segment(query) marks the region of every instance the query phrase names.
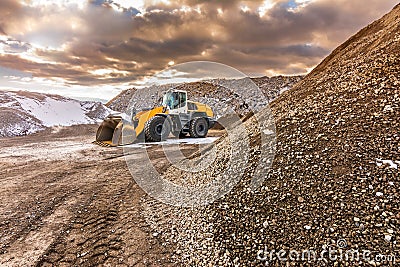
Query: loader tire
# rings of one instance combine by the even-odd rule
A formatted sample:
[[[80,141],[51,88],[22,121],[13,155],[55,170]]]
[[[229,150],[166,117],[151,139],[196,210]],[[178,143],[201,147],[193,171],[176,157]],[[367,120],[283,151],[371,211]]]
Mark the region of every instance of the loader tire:
[[[145,136],[145,140],[149,142],[157,142],[161,141],[166,140],[171,131],[171,127],[168,121],[166,121],[166,118],[162,116],[154,116],[146,122],[144,129]]]
[[[189,131],[190,136],[194,138],[203,138],[207,136],[208,130],[209,129],[207,120],[204,118],[200,117],[192,120],[190,124]]]

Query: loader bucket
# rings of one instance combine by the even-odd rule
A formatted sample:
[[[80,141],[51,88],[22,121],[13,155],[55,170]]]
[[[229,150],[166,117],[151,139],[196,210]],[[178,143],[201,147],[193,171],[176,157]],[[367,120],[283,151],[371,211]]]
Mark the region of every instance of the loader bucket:
[[[132,144],[136,139],[136,133],[134,128],[132,124],[124,120],[120,117],[110,116],[105,118],[99,127],[97,131],[95,144],[102,146],[114,146]]]

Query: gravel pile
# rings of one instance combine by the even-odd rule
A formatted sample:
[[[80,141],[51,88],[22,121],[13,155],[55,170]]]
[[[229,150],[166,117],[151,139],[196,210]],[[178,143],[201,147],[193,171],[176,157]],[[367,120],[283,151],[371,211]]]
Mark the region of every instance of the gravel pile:
[[[299,75],[297,76],[277,76],[269,78],[269,77],[252,78],[253,82],[259,87],[266,96],[267,98],[271,100],[271,101],[275,99],[281,94],[286,91],[291,89],[297,83],[301,81],[304,77],[304,76]]]
[[[177,258],[186,266],[251,266],[262,265],[279,266],[287,264],[276,259],[262,259],[265,251],[316,251],[319,255],[325,248],[338,249],[335,264],[332,258],[324,257],[329,262],[311,262],[312,266],[325,264],[349,266],[392,266],[393,262],[380,262],[374,257],[378,254],[400,257],[399,233],[400,229],[400,178],[399,174],[400,164],[400,111],[400,59],[400,6],[397,6],[392,12],[362,30],[338,48],[296,86],[271,103],[271,108],[275,118],[277,137],[275,160],[269,172],[265,171],[266,180],[256,192],[250,191],[250,181],[256,166],[263,163],[264,158],[260,155],[260,135],[254,127],[254,119],[246,122],[252,146],[241,182],[231,192],[212,204],[201,208],[178,208],[162,204],[149,198],[143,201],[144,213],[155,234],[167,245],[177,245]],[[218,177],[223,169],[219,161],[215,161],[207,171],[208,179]],[[359,260],[340,258],[338,253],[352,250],[361,252]],[[228,140],[223,140],[216,146],[224,152],[229,144]],[[165,174],[166,178],[177,173],[176,167],[170,167]],[[193,174],[182,172],[178,175],[182,181]],[[369,250],[368,257],[362,257],[363,250]],[[298,265],[300,261],[290,261],[288,265]]]
[[[175,87],[180,90],[184,90],[188,92],[188,99],[209,105],[213,110],[217,118],[221,117],[228,114],[237,114],[241,117],[252,111],[259,110],[268,104],[268,99],[264,96],[262,91],[254,84],[250,78],[242,78],[244,79],[228,80],[223,79],[204,82],[185,83]]]
[[[125,112],[129,104],[129,100],[133,97],[137,89],[136,88],[132,88],[123,91],[116,96],[105,104],[106,106],[115,111],[121,112]]]
[[[115,111],[124,112],[132,106],[137,110],[145,108],[150,108],[160,103],[160,99],[165,91],[172,88],[188,91],[188,96],[189,100],[196,101],[210,105],[220,116],[227,113],[229,107],[239,114],[246,114],[251,110],[257,110],[277,97],[280,93],[290,89],[304,77],[302,76],[278,76],[272,77],[247,78],[234,80],[226,80],[222,79],[178,84],[172,84],[157,86],[151,86],[141,89],[132,88],[124,91],[106,104],[110,108]],[[265,103],[258,101],[261,97],[266,99]],[[232,88],[239,88],[233,91]],[[260,92],[264,95],[260,97]],[[131,101],[135,95],[135,98]]]

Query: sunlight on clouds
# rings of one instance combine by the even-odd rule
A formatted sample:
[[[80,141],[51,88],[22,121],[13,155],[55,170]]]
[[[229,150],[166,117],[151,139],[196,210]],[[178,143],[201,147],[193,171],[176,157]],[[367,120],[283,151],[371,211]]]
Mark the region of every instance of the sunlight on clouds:
[[[317,1],[315,0],[295,0],[296,3],[300,5],[307,4],[311,3],[309,2]]]
[[[200,79],[198,78],[191,78],[185,77],[189,74],[186,72],[182,72],[175,69],[166,69],[152,76],[148,76],[146,77],[141,80],[137,81],[134,82],[134,86],[138,88],[141,88],[152,85],[162,85],[179,83],[186,82],[192,82],[197,81]]]
[[[113,0],[113,3],[115,3],[119,5],[124,8],[128,9],[132,7],[137,9],[141,11],[142,12],[144,12],[146,8],[152,5],[158,4],[162,3],[167,5],[171,4],[169,0],[134,0],[136,1],[128,0]]]
[[[76,33],[79,32],[83,33],[84,31],[88,30],[85,24],[85,22],[82,18],[76,17],[72,17],[68,19],[72,30]]]
[[[242,4],[241,9],[243,12],[248,12],[252,10],[248,7],[249,6],[244,5],[243,6]]]
[[[267,12],[269,10],[275,5],[275,2],[272,0],[265,0],[262,5],[258,8],[258,12],[260,17],[263,17]]]
[[[289,64],[283,69],[266,69],[264,72],[265,75],[269,77],[277,76],[282,75],[284,76],[296,74],[297,75],[305,75],[313,70],[316,65],[311,67],[310,67],[305,64],[301,62],[296,62],[294,63]]]
[[[25,59],[32,62],[44,64],[52,64],[56,65],[59,63],[52,61],[50,61],[38,56],[30,50],[29,51],[20,53],[18,54],[20,58]]]
[[[279,75],[275,70],[269,69],[270,70],[265,70],[265,75],[269,77],[271,77]]]
[[[65,85],[66,80],[59,78],[54,77],[52,78],[34,77],[30,77],[24,76],[26,77],[14,76],[3,76],[11,82],[16,84],[25,85],[31,85],[33,84],[41,86],[45,86],[64,87]]]
[[[192,12],[192,8],[190,6],[186,6],[185,5],[181,6],[181,8],[177,10],[173,10],[176,12],[178,11],[185,12]]]
[[[22,3],[26,5],[33,6],[43,6],[56,5],[60,7],[64,7],[72,5],[76,5],[79,9],[85,9],[83,8],[87,5],[87,1],[79,0],[56,0],[58,1],[50,0],[22,0]]]
[[[73,16],[69,13],[66,13],[65,16],[69,16],[68,19],[62,19],[59,14],[49,14],[41,17],[31,18],[24,20],[22,20],[8,27],[8,32],[11,36],[15,36],[15,38],[29,43],[36,48],[44,50],[57,50],[59,51],[65,49],[66,42],[70,39],[70,36],[74,36],[86,34],[89,29],[85,24],[81,18]]]
[[[116,62],[120,62],[120,59],[110,57],[106,56],[105,59],[108,61]]]
[[[122,91],[132,87],[132,85],[127,83],[117,85],[111,85],[87,86],[75,85],[72,87],[65,87],[65,81],[61,79],[48,79],[36,77],[31,78],[27,77],[20,77],[11,76],[2,78],[8,78],[9,82],[5,84],[0,83],[0,89],[10,91],[26,90],[29,84],[29,91],[39,93],[56,94],[81,100],[94,100],[98,101],[101,100],[104,104],[110,99],[114,97]]]
[[[302,69],[304,68],[305,70],[306,66],[305,67],[304,63],[292,63],[288,65],[290,66],[288,67],[293,68],[298,68]]]
[[[136,1],[128,0],[113,0],[113,2],[119,5],[124,8],[128,8],[132,7],[136,8],[140,10],[144,8],[144,4],[145,4],[143,0],[134,0]]]
[[[0,42],[0,54],[5,54],[6,46],[5,44]]]
[[[99,69],[95,70],[91,70],[90,73],[97,76],[103,76],[104,78],[109,77],[113,74],[118,74],[118,76],[126,76],[130,74],[130,72],[126,71],[122,71],[115,69]]]
[[[293,12],[297,12],[301,10],[303,8],[310,4],[312,2],[319,1],[317,0],[295,0],[296,6],[297,7],[290,8],[289,11]]]

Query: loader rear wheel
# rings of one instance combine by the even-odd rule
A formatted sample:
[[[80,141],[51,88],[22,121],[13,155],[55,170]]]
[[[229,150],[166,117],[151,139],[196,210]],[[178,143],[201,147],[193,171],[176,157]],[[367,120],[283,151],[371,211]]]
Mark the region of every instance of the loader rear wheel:
[[[161,141],[166,140],[169,134],[170,134],[171,128],[170,124],[166,119],[165,117],[161,116],[154,116],[146,122],[144,129],[145,135],[145,140],[151,142],[157,142]]]
[[[203,138],[207,135],[209,127],[208,128],[208,124],[207,119],[199,117],[201,118],[196,118],[191,121],[189,129],[190,136],[194,138]]]

